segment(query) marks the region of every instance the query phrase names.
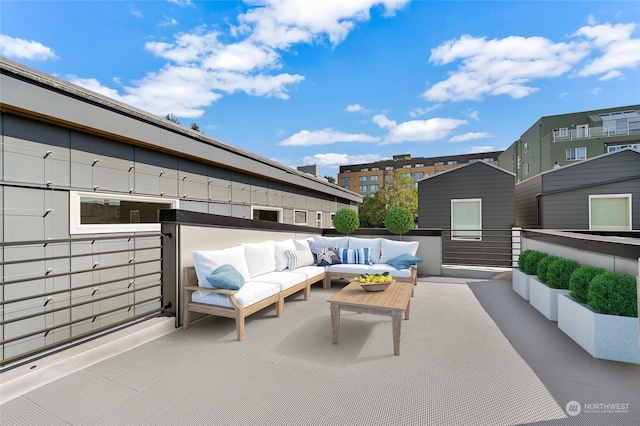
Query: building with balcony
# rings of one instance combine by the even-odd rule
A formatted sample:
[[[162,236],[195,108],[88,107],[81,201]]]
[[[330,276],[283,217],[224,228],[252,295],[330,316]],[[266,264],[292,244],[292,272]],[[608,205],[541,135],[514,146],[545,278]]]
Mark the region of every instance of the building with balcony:
[[[516,141],[498,156],[500,166],[516,174],[516,182],[524,181],[548,170],[628,147],[640,150],[640,104],[542,117],[535,123]]]
[[[370,163],[340,166],[337,184],[342,187],[365,196],[372,196],[384,185],[386,177],[390,171],[401,169],[410,174],[417,186],[417,182],[422,179],[457,167],[461,165],[482,161],[498,165],[498,158],[502,151],[494,151],[490,152],[436,157],[418,157],[412,158],[410,154],[394,155],[392,159]]]

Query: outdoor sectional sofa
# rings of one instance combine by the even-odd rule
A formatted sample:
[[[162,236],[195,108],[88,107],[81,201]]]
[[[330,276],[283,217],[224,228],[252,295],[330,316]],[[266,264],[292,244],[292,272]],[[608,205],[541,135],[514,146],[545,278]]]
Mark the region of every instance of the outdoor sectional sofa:
[[[351,278],[359,275],[388,272],[398,281],[416,284],[417,268],[414,263],[404,268],[396,268],[384,262],[396,259],[401,255],[415,256],[419,242],[398,242],[381,238],[371,239],[348,237],[329,238],[317,236],[313,239],[240,244],[234,247],[221,250],[193,252],[194,266],[185,268],[183,286],[183,327],[188,329],[193,312],[236,319],[237,340],[244,340],[245,317],[272,305],[276,305],[276,317],[284,315],[284,298],[300,291],[304,291],[304,300],[309,300],[311,285],[322,280],[324,288],[330,288],[332,278]],[[342,255],[344,260],[361,263],[340,263],[318,266],[312,252],[314,247],[329,247]],[[230,266],[239,280],[245,282],[238,290],[218,287],[219,283],[211,274]],[[367,256],[357,256],[365,252]]]

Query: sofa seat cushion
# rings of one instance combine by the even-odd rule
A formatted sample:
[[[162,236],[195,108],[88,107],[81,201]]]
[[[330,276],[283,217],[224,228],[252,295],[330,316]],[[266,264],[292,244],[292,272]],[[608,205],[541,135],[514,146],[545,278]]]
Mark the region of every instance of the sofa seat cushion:
[[[315,266],[316,265],[312,265],[310,266],[306,266],[299,268],[294,271],[297,273],[302,273],[306,275],[306,279],[310,279],[318,276],[325,273],[325,267]]]
[[[281,291],[281,287],[276,284],[257,281],[247,281],[235,295],[236,300],[241,306],[246,307],[277,294]],[[194,302],[233,308],[228,296],[223,294],[195,291],[192,295],[192,301]]]
[[[281,272],[275,271],[277,272],[272,272],[255,277],[254,280],[261,282],[270,283],[275,284],[280,286],[280,290],[283,291],[296,285],[307,280],[306,274],[295,271],[279,271]]]
[[[390,265],[386,264],[376,264],[374,265],[370,265],[367,269],[367,273],[370,274],[380,273],[387,272],[393,277],[398,277],[407,278],[411,277],[411,268],[403,269],[397,269]]]
[[[251,278],[276,270],[275,249],[275,245],[274,241],[266,241],[259,243],[241,243],[240,246],[244,247],[244,255],[248,271]]]
[[[373,265],[349,264],[337,264],[333,265],[326,266],[326,271],[330,273],[336,273],[357,274],[362,274],[366,273],[368,268]]]

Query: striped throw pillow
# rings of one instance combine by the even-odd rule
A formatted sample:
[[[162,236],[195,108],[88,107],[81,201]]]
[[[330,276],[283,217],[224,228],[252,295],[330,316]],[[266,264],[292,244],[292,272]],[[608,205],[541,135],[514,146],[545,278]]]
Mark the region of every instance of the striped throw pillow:
[[[362,264],[367,265],[372,264],[370,260],[370,248],[346,249],[340,248],[336,248],[336,253],[342,262],[346,264]]]
[[[288,269],[293,270],[301,267],[306,266],[314,265],[314,256],[310,250],[287,250],[286,253],[288,260]]]

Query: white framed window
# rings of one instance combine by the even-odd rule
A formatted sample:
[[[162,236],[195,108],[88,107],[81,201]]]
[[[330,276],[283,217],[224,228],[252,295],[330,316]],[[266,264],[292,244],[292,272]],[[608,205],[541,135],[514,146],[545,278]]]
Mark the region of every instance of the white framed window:
[[[514,158],[515,156],[513,151],[510,156],[510,163],[514,163]]]
[[[444,164],[444,162],[442,161],[437,161],[439,162],[435,162],[434,165],[435,166],[443,166]]]
[[[159,214],[160,209],[178,209],[180,200],[130,195],[70,191],[70,234],[106,233],[117,232],[135,232],[160,231]]]
[[[448,162],[447,160],[447,165],[456,165],[458,163],[457,160],[449,160]]]
[[[403,169],[404,168],[406,169],[411,168],[411,164],[406,164],[408,165],[403,165]]]
[[[424,164],[422,163],[417,163],[412,167],[419,168],[424,167]]]
[[[394,167],[392,166],[387,166],[386,165],[385,170],[394,170]]]
[[[334,228],[334,220],[336,213],[332,213],[334,212],[330,213],[330,227],[333,228]]]
[[[359,193],[362,194],[366,194],[368,190],[368,186],[366,185],[360,185],[359,188]]]
[[[588,138],[589,136],[589,128],[588,124],[582,124],[576,126],[576,137],[579,138]]]
[[[528,174],[530,170],[530,168],[529,163],[525,163],[524,166],[524,174]]]
[[[370,193],[374,193],[378,191],[379,188],[377,184],[373,184],[369,186],[369,189]]]
[[[554,129],[554,137],[567,137],[568,135],[568,129],[569,128],[566,127],[562,128]]]
[[[524,153],[527,153],[529,150],[529,143],[527,142],[525,142],[523,147]]]
[[[321,228],[322,228],[322,213],[321,211],[317,211],[316,214],[316,227]]]
[[[579,148],[570,148],[566,149],[566,160],[569,161],[583,160],[587,158],[587,148],[585,147],[581,147]]]
[[[607,152],[613,152],[618,151],[625,148],[631,148],[640,151],[640,144],[635,144],[631,145],[617,145],[607,146]]]
[[[482,200],[478,198],[474,199],[451,199],[451,237],[455,240],[482,240]]]
[[[367,168],[363,168],[359,171],[363,172],[367,172],[370,170]]]
[[[251,206],[251,216],[253,220],[260,220],[276,222],[282,222],[282,208],[271,207],[259,206]]]
[[[378,171],[380,170],[379,167],[373,167],[372,166],[371,171]]]
[[[303,210],[294,210],[294,224],[301,225],[307,225],[308,222],[307,217],[307,211]]]
[[[368,176],[360,176],[359,178],[359,182],[362,183],[364,183],[368,181]]]
[[[632,194],[604,194],[600,195],[589,195],[589,230],[632,230]]]

